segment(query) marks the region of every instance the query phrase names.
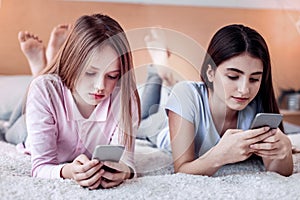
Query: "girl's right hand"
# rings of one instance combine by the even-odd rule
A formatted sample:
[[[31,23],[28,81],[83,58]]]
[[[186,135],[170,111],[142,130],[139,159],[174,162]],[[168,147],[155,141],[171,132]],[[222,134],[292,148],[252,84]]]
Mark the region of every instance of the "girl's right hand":
[[[97,160],[90,160],[86,155],[82,154],[77,157],[76,157],[72,163],[69,163],[64,166],[61,171],[61,176],[64,178],[68,178],[72,179],[78,183],[80,185],[84,187],[88,187],[90,189],[94,189],[98,188],[101,183],[103,172],[101,174],[100,169],[103,164],[101,163]]]
[[[257,143],[273,135],[273,133],[271,132],[269,127],[265,127],[261,128],[255,129],[246,130],[246,131],[235,129],[228,129],[224,134],[220,140],[220,142],[214,147],[215,155],[220,156],[221,165],[243,161],[250,157],[254,152],[254,150],[250,148],[250,145]]]

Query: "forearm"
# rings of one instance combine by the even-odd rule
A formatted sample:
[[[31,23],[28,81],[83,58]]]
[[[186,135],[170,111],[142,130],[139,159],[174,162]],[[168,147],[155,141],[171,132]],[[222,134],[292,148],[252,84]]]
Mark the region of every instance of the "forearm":
[[[130,167],[132,166],[127,165],[128,170],[126,170],[126,174],[124,180],[128,179],[132,179],[132,178],[136,177],[137,174],[136,173],[134,169],[135,168]]]
[[[269,171],[276,172],[284,176],[288,176],[292,174],[293,172],[293,164],[292,151],[290,151],[288,155],[283,159],[269,159],[265,158],[263,159],[266,170]]]
[[[219,157],[214,155],[214,148],[212,148],[202,156],[190,162],[186,162],[181,165],[176,169],[176,166],[175,168],[175,172],[185,173],[189,174],[202,175],[211,176],[215,174],[223,165],[221,159],[219,159]]]
[[[62,167],[63,169],[64,164],[57,165],[47,164],[41,165],[37,167],[33,163],[32,168],[32,175],[33,177],[46,178],[51,178],[49,179],[56,178],[61,178],[60,174],[61,172]]]

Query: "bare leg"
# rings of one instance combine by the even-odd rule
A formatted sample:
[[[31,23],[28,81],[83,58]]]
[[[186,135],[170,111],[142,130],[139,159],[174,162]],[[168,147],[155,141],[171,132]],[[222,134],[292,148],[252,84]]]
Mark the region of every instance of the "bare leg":
[[[53,28],[53,29],[51,33],[47,48],[46,53],[47,63],[50,63],[56,55],[61,47],[65,41],[70,31],[71,27],[71,25],[62,24]]]
[[[41,40],[35,35],[26,31],[20,31],[18,35],[19,43],[20,41],[20,46],[22,51],[26,57],[29,63],[32,74],[34,76],[38,75],[38,74],[46,65],[45,48]]]

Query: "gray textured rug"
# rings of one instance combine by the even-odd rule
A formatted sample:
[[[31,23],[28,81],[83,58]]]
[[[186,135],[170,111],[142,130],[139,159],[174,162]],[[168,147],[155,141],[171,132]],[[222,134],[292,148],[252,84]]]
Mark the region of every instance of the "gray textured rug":
[[[260,162],[255,160],[251,160],[238,164],[225,166],[213,177],[189,175],[183,174],[174,174],[173,171],[171,155],[167,153],[151,147],[146,141],[137,141],[136,152],[136,163],[139,177],[133,180],[129,180],[116,188],[90,191],[79,186],[71,180],[55,180],[35,178],[30,177],[30,157],[17,152],[14,146],[0,141],[0,199],[107,199],[290,199],[300,199],[300,155],[294,155],[294,174],[289,177],[284,177],[275,173],[265,172]]]

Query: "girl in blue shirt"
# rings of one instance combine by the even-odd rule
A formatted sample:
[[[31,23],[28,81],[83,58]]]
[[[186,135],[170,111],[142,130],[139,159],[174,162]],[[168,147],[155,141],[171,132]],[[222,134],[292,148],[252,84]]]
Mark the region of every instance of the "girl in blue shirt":
[[[249,130],[250,124],[256,113],[260,112],[273,113],[279,113],[273,89],[270,56],[266,42],[259,33],[251,28],[241,25],[228,25],[217,31],[210,42],[201,70],[201,77],[204,83],[181,83],[176,86],[167,104],[167,108],[169,120],[170,138],[174,163],[175,172],[205,175],[211,176],[224,165],[244,161],[252,155],[256,155],[262,158],[266,170],[273,171],[286,176],[291,175],[293,171],[292,150],[291,142],[284,133],[282,124],[276,130],[265,127]]]
[[[168,114],[168,128],[156,125],[161,131],[156,135],[149,137],[158,147],[172,151],[175,172],[204,175],[211,176],[226,164],[235,163],[246,160],[252,155],[256,155],[262,158],[266,170],[277,172],[282,175],[288,176],[293,172],[292,149],[291,142],[285,134],[282,124],[276,130],[265,127],[249,130],[251,122],[256,114],[261,112],[272,113],[279,113],[273,89],[270,56],[266,42],[258,32],[251,28],[241,25],[227,25],[217,31],[210,42],[201,70],[201,82],[184,81],[177,84],[173,88],[166,105],[166,110]],[[147,87],[145,92],[149,95],[151,87]],[[165,123],[164,120],[158,120],[158,124]],[[142,112],[149,110],[142,107]],[[145,101],[142,95],[142,102]]]

